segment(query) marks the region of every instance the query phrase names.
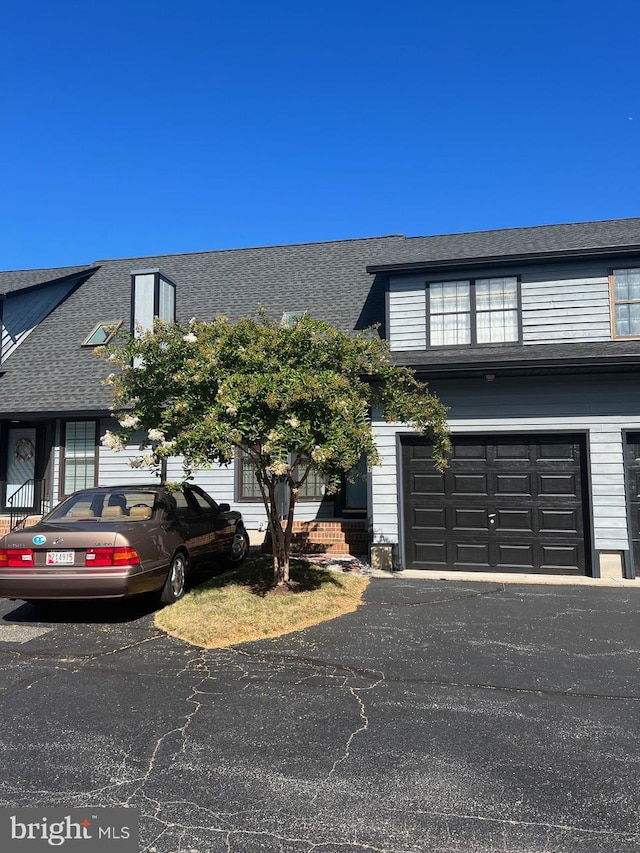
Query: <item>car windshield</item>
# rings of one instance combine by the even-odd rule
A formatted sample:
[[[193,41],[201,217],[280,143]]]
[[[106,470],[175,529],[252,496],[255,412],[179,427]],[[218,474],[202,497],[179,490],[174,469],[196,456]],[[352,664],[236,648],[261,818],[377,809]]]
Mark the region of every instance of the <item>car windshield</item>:
[[[103,522],[125,521],[130,522],[137,522],[150,519],[156,506],[156,500],[157,496],[155,492],[124,488],[115,488],[111,491],[89,492],[81,492],[72,496],[57,507],[47,516],[45,520],[54,520],[58,522],[90,521]]]

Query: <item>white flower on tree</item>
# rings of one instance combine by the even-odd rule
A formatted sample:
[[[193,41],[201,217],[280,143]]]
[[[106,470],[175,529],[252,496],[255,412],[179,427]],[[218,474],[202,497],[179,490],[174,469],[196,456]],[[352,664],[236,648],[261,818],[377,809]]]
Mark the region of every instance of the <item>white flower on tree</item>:
[[[155,458],[153,454],[146,454],[141,457],[135,457],[129,461],[129,466],[136,469],[145,468],[154,468],[157,463]]]
[[[286,462],[278,460],[268,465],[267,469],[269,472],[277,476],[282,476],[288,472],[288,466]]]
[[[128,429],[137,427],[140,422],[138,417],[130,415],[126,415],[121,419],[119,421],[121,428]]]
[[[124,450],[124,443],[120,437],[108,430],[101,438],[101,444],[106,448],[118,452]]]

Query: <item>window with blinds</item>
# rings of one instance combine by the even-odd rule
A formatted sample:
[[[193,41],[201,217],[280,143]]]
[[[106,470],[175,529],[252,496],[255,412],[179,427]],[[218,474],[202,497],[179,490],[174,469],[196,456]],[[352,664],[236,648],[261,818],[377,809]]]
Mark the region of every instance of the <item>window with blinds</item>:
[[[65,424],[62,451],[62,464],[61,491],[63,495],[68,495],[80,489],[93,487],[96,483],[96,471],[97,425],[95,421],[70,421]]]
[[[428,283],[429,345],[433,347],[520,342],[519,282],[516,277],[493,278]]]
[[[263,500],[255,474],[255,467],[247,451],[241,451],[238,455],[238,466],[237,470],[238,480],[238,500],[257,501]],[[325,495],[327,479],[312,467],[305,481],[299,489],[298,500],[321,500]],[[294,458],[289,458],[290,465]]]

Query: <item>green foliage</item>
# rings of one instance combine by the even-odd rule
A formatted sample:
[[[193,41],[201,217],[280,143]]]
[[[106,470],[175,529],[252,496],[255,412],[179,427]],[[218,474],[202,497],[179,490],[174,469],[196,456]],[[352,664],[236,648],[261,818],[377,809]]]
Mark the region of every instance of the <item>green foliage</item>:
[[[262,313],[257,320],[245,318],[233,324],[221,316],[210,322],[190,321],[188,327],[157,322],[153,330],[138,337],[127,337],[101,350],[100,354],[121,369],[107,380],[114,388],[114,409],[122,427],[120,435],[106,437],[114,448],[139,430],[147,430],[152,449],[142,463],[150,466],[171,455],[183,455],[187,471],[213,463],[230,463],[238,447],[244,446],[256,468],[258,480],[268,511],[276,481],[287,481],[293,501],[312,464],[334,484],[365,455],[370,466],[379,461],[370,423],[371,407],[381,404],[386,420],[405,422],[432,440],[437,465],[444,466],[449,443],[445,408],[407,368],[392,365],[387,343],[369,334],[348,335],[306,314],[290,324],[273,324]]]

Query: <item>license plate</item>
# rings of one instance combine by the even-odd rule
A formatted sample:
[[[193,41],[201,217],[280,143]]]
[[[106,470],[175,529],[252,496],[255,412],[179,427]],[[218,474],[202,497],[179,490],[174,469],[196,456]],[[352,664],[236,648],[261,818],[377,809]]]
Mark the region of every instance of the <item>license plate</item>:
[[[74,551],[48,551],[46,555],[46,565],[74,564]]]

